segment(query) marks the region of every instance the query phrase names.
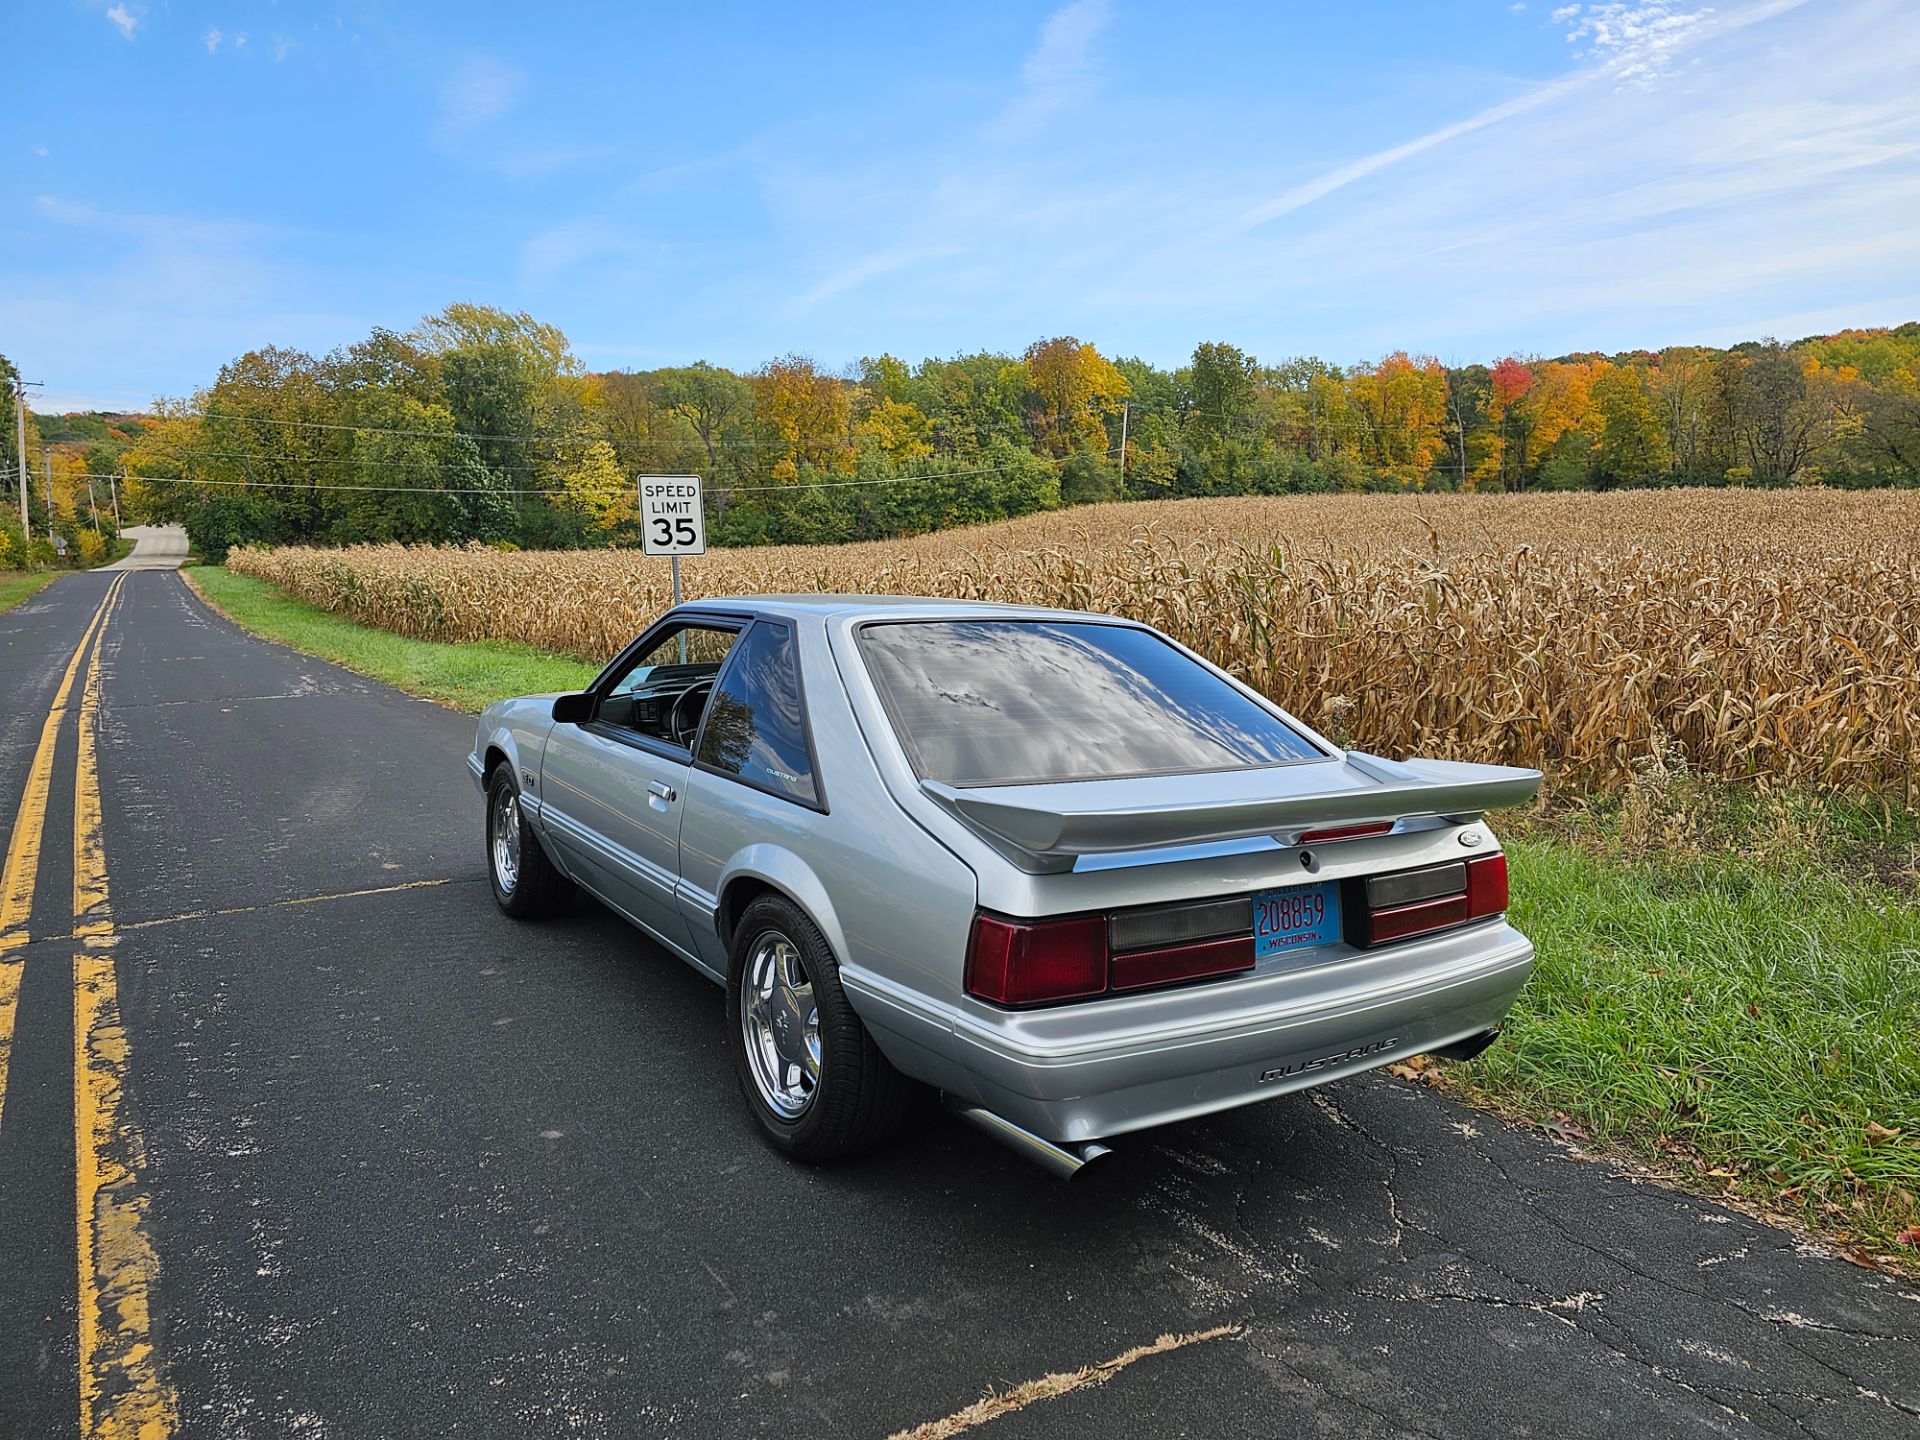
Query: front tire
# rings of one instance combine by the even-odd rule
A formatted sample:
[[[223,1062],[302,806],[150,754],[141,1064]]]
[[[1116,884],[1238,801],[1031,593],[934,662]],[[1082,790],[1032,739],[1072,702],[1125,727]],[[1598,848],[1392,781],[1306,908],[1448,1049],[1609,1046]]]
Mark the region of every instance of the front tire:
[[[551,915],[566,907],[574,893],[574,884],[558,871],[546,853],[538,836],[526,824],[520,806],[520,791],[510,763],[497,764],[489,780],[486,809],[486,860],[493,895],[501,910],[512,919],[529,920]]]
[[[766,895],[750,903],[735,929],[732,943],[727,1006],[729,1041],[739,1085],[762,1134],[775,1148],[794,1159],[813,1164],[845,1157],[879,1145],[899,1128],[911,1102],[914,1085],[885,1059],[848,1003],[839,982],[836,961],[823,935],[802,910],[782,896]]]

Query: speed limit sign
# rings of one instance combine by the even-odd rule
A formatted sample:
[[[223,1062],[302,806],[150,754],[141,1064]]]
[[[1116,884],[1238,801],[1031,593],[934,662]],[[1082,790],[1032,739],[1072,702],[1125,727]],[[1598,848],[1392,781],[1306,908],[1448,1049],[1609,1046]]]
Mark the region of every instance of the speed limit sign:
[[[652,557],[700,556],[705,554],[704,517],[702,480],[696,475],[647,475],[637,480],[641,512],[643,554]]]

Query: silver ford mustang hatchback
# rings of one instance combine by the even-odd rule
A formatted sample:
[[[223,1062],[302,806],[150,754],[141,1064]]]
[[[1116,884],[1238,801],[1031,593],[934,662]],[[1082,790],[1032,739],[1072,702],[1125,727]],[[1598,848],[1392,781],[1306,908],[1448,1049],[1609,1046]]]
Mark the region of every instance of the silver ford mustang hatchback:
[[[583,693],[502,700],[482,714],[469,768],[486,797],[486,857],[498,905],[516,919],[549,914],[581,887],[727,989],[727,1030],[744,1096],[763,1133],[784,1153],[812,1162],[875,1144],[901,1120],[920,1081],[969,1121],[1064,1175],[1106,1151],[1101,1139],[1271,1097],[1419,1052],[1470,1055],[1491,1041],[1533,966],[1532,944],[1506,922],[1507,862],[1481,815],[1530,798],[1541,777],[1533,770],[1345,752],[1222,671],[1145,625],[1085,613],[904,597],[749,596],[681,605],[640,635]]]

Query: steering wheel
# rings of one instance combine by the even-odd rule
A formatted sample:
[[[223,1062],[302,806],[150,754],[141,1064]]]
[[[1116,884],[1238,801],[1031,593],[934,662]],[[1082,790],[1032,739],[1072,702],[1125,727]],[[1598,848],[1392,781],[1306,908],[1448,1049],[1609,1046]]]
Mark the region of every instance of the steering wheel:
[[[698,709],[689,722],[682,722],[682,709],[692,700],[704,701],[712,688],[713,680],[704,680],[693,683],[675,699],[668,712],[666,719],[666,728],[675,743],[690,746],[699,722]]]

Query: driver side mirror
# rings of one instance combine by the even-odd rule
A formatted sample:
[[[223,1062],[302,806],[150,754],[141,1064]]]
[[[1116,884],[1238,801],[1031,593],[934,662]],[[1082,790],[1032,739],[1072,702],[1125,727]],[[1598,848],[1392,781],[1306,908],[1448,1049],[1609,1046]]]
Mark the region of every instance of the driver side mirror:
[[[561,695],[555,698],[552,708],[552,719],[558,723],[581,724],[593,719],[595,705],[594,696],[590,693],[582,692]]]

